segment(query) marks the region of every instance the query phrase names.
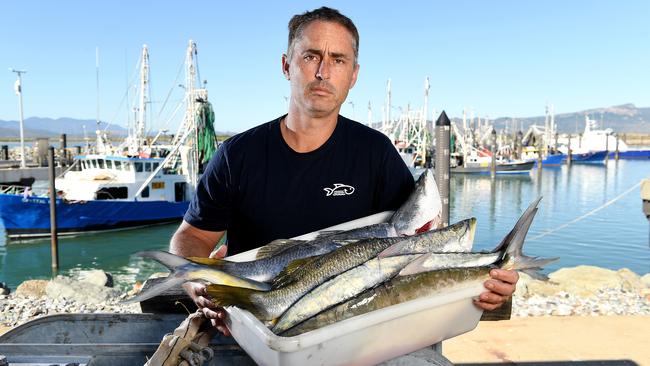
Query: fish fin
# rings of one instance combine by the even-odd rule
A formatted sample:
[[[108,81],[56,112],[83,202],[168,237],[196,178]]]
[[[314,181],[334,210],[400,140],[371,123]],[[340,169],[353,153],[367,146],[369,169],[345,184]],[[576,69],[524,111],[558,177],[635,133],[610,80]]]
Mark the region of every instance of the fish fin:
[[[559,257],[553,258],[546,258],[532,257],[524,255],[522,250],[525,238],[536,214],[539,209],[535,207],[541,199],[537,199],[524,213],[515,225],[512,231],[504,238],[505,248],[500,249],[504,252],[504,257],[499,265],[500,268],[519,270],[529,270],[525,273],[533,272],[542,268],[542,267],[559,259]]]
[[[425,263],[431,258],[434,253],[428,253],[420,256],[405,266],[398,274],[398,276],[404,276],[430,271],[430,268],[426,268]]]
[[[314,239],[319,239],[344,232],[346,230],[320,230],[322,231],[318,231],[315,236]]]
[[[549,277],[542,273],[538,272],[538,270],[536,269],[521,269],[520,271],[527,274],[533,278],[534,279],[541,281],[548,281]]]
[[[529,206],[524,212],[515,224],[513,228],[502,240],[493,250],[493,252],[498,252],[503,250],[513,238],[517,230],[519,230],[524,223],[530,215],[535,215],[537,207],[542,198],[540,195],[536,200],[532,202]]]
[[[397,242],[391,245],[382,251],[377,255],[377,258],[383,258],[395,256],[403,254],[408,254],[406,249],[410,244],[406,236],[405,239]]]
[[[143,290],[131,298],[120,301],[124,304],[129,304],[141,302],[149,299],[159,295],[171,288],[182,285],[186,281],[183,278],[174,276],[168,276],[168,277],[156,284],[151,287],[147,288],[143,288]]]
[[[228,262],[226,260],[218,258],[193,257],[185,257],[189,260],[195,263],[216,267],[222,267],[224,263],[224,262]]]
[[[232,275],[222,269],[194,262],[182,257],[163,251],[147,251],[135,253],[142,257],[154,259],[171,270],[169,277],[179,278],[179,283],[195,280],[201,280],[220,283],[224,285],[229,285],[249,288],[266,291],[270,289],[270,285],[266,283]],[[210,260],[203,258],[197,258],[200,260]],[[224,260],[220,263],[228,262]]]
[[[169,269],[172,270],[176,268],[190,263],[189,259],[164,251],[142,251],[136,253],[136,255],[144,258],[148,258],[153,259],[158,262],[162,264]]]
[[[305,242],[304,240],[282,239],[276,239],[264,246],[260,247],[256,255],[256,259],[262,259],[274,256],[285,250],[294,246]]]
[[[287,264],[283,270],[273,279],[273,283],[272,288],[276,289],[284,286],[293,281],[295,277],[294,274],[301,268],[305,265],[315,260],[318,256],[311,256],[313,257],[308,257],[294,260]]]
[[[207,293],[212,298],[212,302],[217,306],[225,307],[226,306],[235,306],[247,310],[262,320],[270,320],[268,319],[264,319],[263,311],[254,304],[251,296],[262,291],[244,288],[210,284],[206,286]]]

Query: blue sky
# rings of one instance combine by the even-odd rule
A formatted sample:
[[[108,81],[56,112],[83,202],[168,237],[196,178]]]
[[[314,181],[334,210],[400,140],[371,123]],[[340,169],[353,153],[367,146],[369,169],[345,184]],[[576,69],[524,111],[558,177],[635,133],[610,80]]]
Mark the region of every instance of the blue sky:
[[[401,107],[421,108],[425,76],[431,77],[429,111],[445,109],[451,116],[460,116],[464,108],[473,108],[476,114],[493,118],[505,116],[522,117],[543,114],[546,102],[554,104],[557,113],[628,103],[650,107],[650,1],[342,1],[247,1],[233,2],[201,1],[189,2],[153,1],[23,1],[4,4],[0,17],[0,120],[18,120],[18,102],[12,88],[15,78],[9,67],[29,70],[23,79],[25,116],[96,118],[95,51],[99,47],[100,79],[100,119],[125,125],[126,108],[120,104],[144,43],[149,45],[151,66],[152,116],[156,117],[169,90],[175,89],[170,105],[179,98],[180,89],[175,81],[189,38],[197,41],[201,78],[206,80],[216,115],[216,130],[241,131],[277,117],[286,110],[285,96],[289,95],[288,83],[281,74],[280,57],[286,48],[287,22],[293,14],[324,5],[337,8],[354,20],[361,34],[359,80],[349,97],[341,112],[366,123],[368,101],[372,106],[374,119],[380,119],[387,78],[392,78],[393,114]],[[163,112],[155,123],[161,125],[168,114]]]

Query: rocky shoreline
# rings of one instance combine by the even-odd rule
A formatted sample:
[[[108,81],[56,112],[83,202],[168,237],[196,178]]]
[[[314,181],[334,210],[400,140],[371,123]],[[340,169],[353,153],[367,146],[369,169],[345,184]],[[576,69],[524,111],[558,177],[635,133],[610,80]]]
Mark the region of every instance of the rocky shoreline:
[[[523,273],[514,296],[512,313],[512,317],[569,316],[642,315],[650,315],[650,273],[642,277],[626,269],[616,271],[590,266],[580,266],[569,268],[564,268],[550,274],[547,282],[535,280]],[[23,282],[14,292],[7,294],[0,289],[0,326],[13,327],[42,316],[64,313],[141,313],[139,304],[123,304],[119,302],[132,295],[137,289],[125,292],[112,288],[111,276],[99,270],[80,271],[76,278],[60,277],[50,281],[42,280],[31,280]]]

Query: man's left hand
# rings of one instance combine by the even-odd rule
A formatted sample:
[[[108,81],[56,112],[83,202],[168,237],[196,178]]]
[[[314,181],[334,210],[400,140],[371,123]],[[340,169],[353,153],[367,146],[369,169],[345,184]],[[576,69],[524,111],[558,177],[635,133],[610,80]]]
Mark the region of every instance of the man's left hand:
[[[489,271],[491,279],[485,281],[484,286],[488,291],[482,293],[474,302],[477,306],[484,310],[494,310],[502,306],[510,297],[514,292],[516,288],[516,284],[519,278],[517,271],[513,270],[493,269]]]

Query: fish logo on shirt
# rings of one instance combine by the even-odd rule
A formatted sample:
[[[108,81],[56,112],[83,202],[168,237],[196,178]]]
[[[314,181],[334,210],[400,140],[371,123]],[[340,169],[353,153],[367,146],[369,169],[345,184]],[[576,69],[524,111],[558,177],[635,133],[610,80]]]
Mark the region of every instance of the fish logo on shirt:
[[[339,183],[335,183],[333,188],[329,188],[327,187],[322,189],[326,192],[326,197],[333,196],[339,196],[350,195],[354,193],[355,189],[355,188],[349,185]]]

